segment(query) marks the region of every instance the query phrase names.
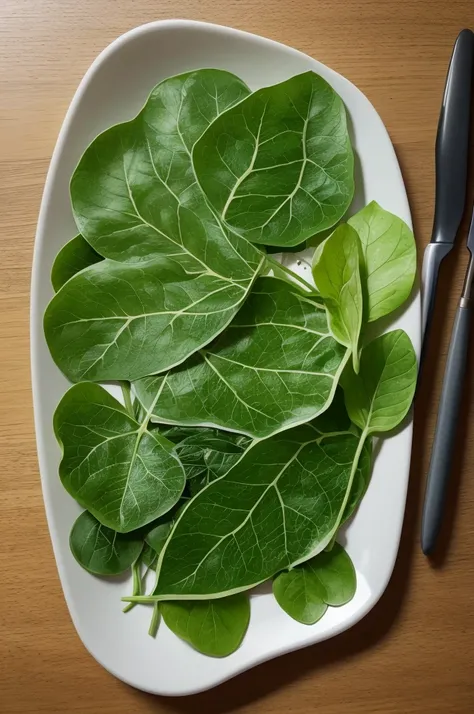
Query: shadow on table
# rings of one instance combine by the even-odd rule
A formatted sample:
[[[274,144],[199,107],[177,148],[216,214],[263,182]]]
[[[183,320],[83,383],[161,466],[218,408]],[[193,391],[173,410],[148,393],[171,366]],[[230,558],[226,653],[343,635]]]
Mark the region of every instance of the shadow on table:
[[[187,697],[166,700],[166,711],[182,714],[227,714],[264,697],[271,692],[289,685],[318,670],[323,670],[334,663],[349,660],[363,651],[374,647],[386,637],[401,615],[409,593],[412,574],[412,561],[420,546],[418,515],[420,511],[430,447],[427,415],[438,407],[433,398],[434,377],[437,370],[443,335],[452,330],[448,321],[446,296],[450,288],[455,268],[459,258],[459,248],[445,259],[441,272],[435,321],[430,338],[429,353],[417,393],[415,408],[415,421],[411,469],[404,523],[399,552],[391,580],[380,601],[366,617],[349,630],[336,637],[308,648],[297,651],[262,664],[207,692]],[[446,516],[437,554],[432,560],[433,566],[442,567],[446,557],[457,507],[457,496],[463,464],[463,447],[467,425],[467,409],[471,384],[468,380],[460,424],[458,446],[449,492]],[[153,703],[150,710],[162,711],[163,699],[143,694]]]

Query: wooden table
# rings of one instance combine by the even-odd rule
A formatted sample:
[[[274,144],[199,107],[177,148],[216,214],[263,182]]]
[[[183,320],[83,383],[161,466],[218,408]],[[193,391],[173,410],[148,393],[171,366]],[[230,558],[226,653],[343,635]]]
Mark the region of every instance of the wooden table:
[[[47,167],[66,108],[81,77],[99,51],[122,32],[147,21],[178,16],[231,25],[287,43],[323,61],[356,83],[376,105],[393,139],[407,185],[420,252],[429,239],[433,212],[433,145],[447,66],[456,33],[474,19],[473,0],[224,0],[220,3],[203,0],[0,0],[0,381],[1,508],[0,513],[0,711],[7,713],[145,714],[307,713],[330,714],[466,714],[474,710],[474,465],[473,377],[467,379],[458,455],[441,553],[432,567],[419,552],[419,515],[447,341],[467,255],[462,244],[445,263],[428,368],[417,401],[413,463],[402,545],[392,580],[380,603],[360,624],[338,638],[262,666],[209,693],[181,700],[163,700],[131,689],[108,674],[87,654],[72,626],[58,580],[43,510],[36,455],[30,389],[28,324],[30,269],[36,221]]]

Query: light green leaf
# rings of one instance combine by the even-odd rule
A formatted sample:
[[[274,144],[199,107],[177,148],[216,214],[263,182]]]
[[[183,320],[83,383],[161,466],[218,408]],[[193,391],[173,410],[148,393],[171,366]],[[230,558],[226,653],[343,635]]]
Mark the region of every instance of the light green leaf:
[[[116,575],[125,572],[139,556],[143,546],[143,537],[135,532],[133,533],[122,534],[102,525],[90,512],[84,511],[77,519],[72,528],[69,541],[71,551],[78,563],[86,570],[97,575]]]
[[[358,233],[362,247],[363,261],[363,285],[366,291],[366,319],[370,322],[390,313],[403,304],[409,296],[412,289],[416,273],[416,246],[413,234],[409,227],[398,217],[381,208],[376,202],[372,201],[366,207],[350,218],[348,222]]]
[[[64,487],[82,506],[86,508],[104,525],[122,533],[134,530],[151,522],[171,509],[178,500],[185,486],[185,474],[179,462],[172,452],[173,445],[157,432],[146,430],[146,421],[140,424],[130,417],[122,405],[100,386],[90,383],[81,383],[68,390],[57,407],[54,418],[54,431],[63,451],[59,474]]]
[[[313,276],[317,287],[325,303],[328,312],[330,328],[335,338],[342,344],[351,349],[353,358],[354,370],[358,372],[359,360],[358,342],[362,324],[363,310],[363,302],[359,263],[360,243],[356,231],[347,224],[341,224],[315,253],[315,261],[313,265]]]
[[[324,431],[335,422],[325,414],[310,425],[305,425],[253,444],[234,467],[222,477],[212,482],[190,501],[179,517],[160,557],[160,571],[154,593],[157,599],[202,599],[206,597],[218,597],[247,589],[267,579],[280,570],[291,567],[312,557],[325,548],[331,539],[344,504],[359,440],[353,433]]]
[[[45,334],[53,359],[71,381],[94,380],[134,379],[171,368],[216,337],[230,321],[244,301],[264,258],[260,251],[238,236],[232,234],[217,220],[196,183],[191,158],[192,144],[217,114],[246,95],[248,90],[239,79],[219,70],[200,70],[166,80],[154,89],[144,108],[134,120],[112,127],[94,140],[80,161],[71,182],[71,196],[76,223],[89,244],[101,255],[108,259],[73,277],[52,300],[45,314]]]
[[[83,237],[79,234],[63,246],[57,255],[53,264],[51,275],[51,280],[53,287],[56,292],[72,277],[77,273],[89,266],[101,261],[102,257],[91,247]]]
[[[353,155],[347,130],[345,109],[341,99],[323,78],[311,72],[306,72],[276,85],[258,90],[216,119],[194,146],[193,159],[197,178],[210,203],[219,215],[232,229],[253,242],[269,245],[293,246],[334,225],[344,214],[352,199],[354,189],[353,170]]]
[[[240,646],[247,629],[250,617],[250,605],[248,596],[242,593],[227,598],[201,601],[161,602],[160,609],[165,623],[173,632],[200,652],[208,656],[221,657],[228,656]]]
[[[253,437],[262,438],[313,418],[326,409],[331,402],[342,370],[349,354],[329,333],[325,308],[300,292],[297,288],[275,278],[265,277],[258,279],[247,301],[230,326],[217,342],[193,357],[183,365],[165,375],[143,379],[134,384],[138,398],[156,421],[176,424],[221,426]]]
[[[364,347],[361,357],[360,370],[358,376],[349,368],[344,374],[342,380],[347,410],[351,420],[367,434],[385,432],[395,428],[405,417],[411,405],[416,387],[417,369],[416,355],[410,340],[403,330],[394,330],[377,338]]]
[[[315,624],[326,612],[328,605],[339,606],[346,604],[354,597],[357,585],[355,569],[348,555],[340,545],[336,543],[330,552],[322,552],[314,558],[287,572],[280,573],[273,582],[273,592],[277,601],[284,611],[294,619],[305,624]]]

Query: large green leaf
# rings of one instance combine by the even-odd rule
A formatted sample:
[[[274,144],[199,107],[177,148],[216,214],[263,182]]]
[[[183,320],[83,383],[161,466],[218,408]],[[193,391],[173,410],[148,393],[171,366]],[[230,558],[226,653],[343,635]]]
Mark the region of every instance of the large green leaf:
[[[242,82],[228,73],[215,70],[201,70],[163,81],[154,89],[144,108],[134,120],[112,127],[94,140],[80,161],[71,182],[71,196],[75,218],[83,236],[98,253],[108,259],[82,272],[67,282],[51,302],[45,314],[45,334],[53,359],[71,381],[92,380],[134,379],[172,367],[209,342],[227,325],[242,304],[263,260],[263,255],[248,242],[224,228],[209,207],[195,180],[191,158],[192,144],[219,112],[230,106],[249,92]]]
[[[354,189],[353,170],[353,155],[347,129],[345,110],[342,100],[325,80],[312,72],[306,72],[277,85],[258,90],[216,119],[194,146],[193,159],[198,180],[212,206],[230,227],[253,242],[269,245],[293,246],[334,225],[344,214],[352,199]]]
[[[356,435],[349,431],[333,432],[337,423],[330,410],[310,425],[305,425],[253,444],[234,467],[219,479],[213,481],[193,498],[183,510],[160,557],[158,582],[153,595],[138,600],[148,603],[154,599],[200,599],[218,597],[247,589],[283,570],[311,558],[326,547],[340,518],[359,441]]]
[[[156,431],[147,431],[145,420],[141,425],[130,417],[122,405],[100,386],[92,383],[81,383],[68,390],[57,407],[54,418],[54,430],[63,450],[59,473],[64,487],[82,506],[86,508],[104,525],[122,533],[134,530],[149,523],[172,508],[179,498],[185,485],[185,474],[179,462],[172,452],[173,445]]]
[[[402,330],[394,330],[379,337],[368,344],[362,351],[359,375],[348,369],[344,374],[342,382],[344,390],[346,407],[351,420],[367,434],[385,432],[395,428],[405,417],[411,405],[416,385],[417,371],[416,355],[408,335]]]
[[[416,272],[416,246],[413,233],[403,220],[381,208],[374,200],[373,201],[359,212],[350,218],[348,222],[358,233],[362,247],[363,261],[363,282],[366,292],[366,320],[373,321],[390,313],[405,302],[412,289]]]
[[[94,574],[101,575],[117,575],[127,570],[138,557],[143,547],[143,536],[137,532],[124,534],[115,531],[102,525],[90,512],[84,511],[76,520],[71,531],[69,540],[71,551],[79,564],[85,569]]]
[[[355,595],[357,582],[355,570],[350,558],[343,548],[337,542],[330,552],[323,552],[310,560],[287,572],[283,572],[276,577],[273,583],[273,593],[280,606],[294,619],[305,624],[315,624],[326,612],[328,605],[340,606],[350,601]]]
[[[54,290],[57,291],[72,277],[77,273],[89,266],[101,261],[102,257],[97,253],[83,237],[79,234],[63,246],[57,255],[53,264],[51,275],[51,280]]]
[[[162,376],[146,378],[134,384],[138,397],[156,422],[220,426],[255,437],[261,438],[314,418],[331,404],[340,374],[350,353],[337,343],[330,333],[325,308],[299,291],[296,287],[275,278],[266,277],[258,279],[247,301],[230,326],[217,342],[193,357],[183,365]]]
[[[250,617],[250,604],[248,596],[244,592],[227,598],[204,601],[161,602],[160,609],[165,623],[173,632],[200,652],[208,656],[221,657],[229,655],[239,647],[247,629]]]
[[[351,349],[355,371],[358,371],[359,357],[358,343],[362,325],[363,309],[363,302],[359,263],[360,243],[356,231],[347,224],[341,224],[315,253],[313,265],[313,274],[316,285],[328,311],[329,322],[332,333],[339,342]]]

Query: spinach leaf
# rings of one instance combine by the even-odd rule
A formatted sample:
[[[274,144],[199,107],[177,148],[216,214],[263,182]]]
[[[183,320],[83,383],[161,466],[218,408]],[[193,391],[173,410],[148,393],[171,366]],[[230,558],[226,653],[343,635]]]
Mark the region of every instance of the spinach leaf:
[[[145,542],[141,555],[141,560],[146,567],[150,569],[156,570],[158,559],[158,554],[149,544]],[[133,606],[133,603],[128,604]]]
[[[312,72],[306,72],[276,85],[258,90],[219,116],[208,128],[194,146],[193,159],[197,178],[210,203],[224,221],[235,231],[255,243],[277,246],[293,246],[334,225],[344,214],[352,199],[354,189],[353,170],[353,155],[347,129],[345,109],[342,100],[325,80]]]
[[[164,81],[155,88],[143,110],[134,120],[112,127],[92,142],[79,163],[71,182],[71,196],[76,222],[86,240],[105,260],[73,277],[52,300],[46,311],[44,326],[46,338],[53,360],[71,381],[133,379],[165,370],[179,363],[219,334],[237,312],[264,260],[262,253],[245,240],[229,232],[214,216],[196,182],[191,157],[192,144],[217,114],[249,93],[242,82],[228,73],[217,70],[200,70]]]
[[[313,418],[326,409],[331,402],[342,370],[350,353],[336,342],[329,331],[325,308],[299,291],[296,287],[275,278],[263,277],[258,279],[247,301],[224,334],[212,345],[191,358],[188,362],[164,375],[149,377],[133,383],[138,397],[155,421],[178,424],[219,426],[258,438],[262,438]]]
[[[143,539],[140,534],[132,533],[122,534],[102,525],[90,512],[84,511],[77,519],[72,528],[69,541],[71,551],[78,563],[86,570],[97,575],[116,575],[125,572],[139,556],[143,546]]]
[[[410,340],[403,330],[396,330],[380,336],[368,344],[362,351],[359,375],[349,369],[345,370],[341,382],[343,387],[347,411],[353,423],[362,430],[340,516],[333,529],[332,541],[341,523],[351,515],[354,481],[357,489],[357,471],[365,446],[366,440],[370,434],[387,432],[399,425],[408,412],[412,402],[416,386],[417,370],[416,356]]]
[[[294,619],[305,624],[315,624],[326,612],[328,605],[339,606],[346,604],[354,597],[357,585],[355,569],[349,556],[339,544],[336,543],[330,552],[323,552],[301,565],[287,572],[280,573],[273,581],[273,592],[277,601],[284,611]]]
[[[348,222],[358,233],[362,247],[363,261],[363,285],[366,290],[366,320],[370,322],[390,313],[403,304],[410,294],[416,274],[416,246],[413,234],[404,221],[380,207],[376,202],[372,201],[362,210],[350,218]]]
[[[363,310],[363,302],[359,263],[360,243],[356,231],[347,224],[341,224],[315,253],[313,267],[313,276],[317,287],[325,303],[328,312],[329,324],[333,335],[342,344],[351,349],[353,359],[354,371],[358,372],[359,362],[359,354],[358,343],[362,324]]]
[[[346,406],[350,419],[366,434],[386,432],[396,427],[406,415],[412,403],[416,384],[417,368],[416,356],[408,335],[402,330],[394,330],[379,337],[368,344],[362,351],[360,370],[358,376],[351,370],[347,370],[342,378]]]
[[[171,519],[158,524],[150,531],[148,533],[145,538],[145,543],[152,548],[156,555],[160,554],[171,531],[173,523]]]
[[[57,407],[54,418],[54,430],[63,451],[59,474],[64,487],[81,505],[89,510],[104,526],[123,533],[134,530],[149,523],[169,510],[178,501],[185,484],[185,476],[179,461],[172,452],[173,445],[156,431],[150,431],[146,429],[147,419],[141,425],[129,415],[121,404],[100,386],[92,383],[81,383],[70,388]]]
[[[72,277],[77,273],[89,266],[101,261],[102,257],[91,247],[83,237],[79,234],[63,246],[57,255],[53,264],[51,275],[51,280],[53,287],[56,292]]]
[[[317,419],[313,424],[302,426],[253,444],[234,467],[222,477],[212,482],[189,502],[177,520],[170,537],[160,556],[159,573],[154,595],[138,599],[142,602],[175,599],[199,599],[222,596],[250,588],[280,571],[312,557],[326,547],[330,540],[344,502],[359,441],[357,436],[349,432],[320,432]]]
[[[222,431],[207,429],[194,429],[195,433],[186,437],[176,446],[175,451],[185,471],[190,493],[192,497],[213,480],[225,474],[241,457],[246,447],[250,444],[250,440],[244,437]]]
[[[247,629],[250,617],[250,608],[249,597],[245,594],[241,593],[226,598],[200,601],[184,601],[164,602],[160,603],[160,609],[164,620],[169,629],[200,652],[208,656],[223,657],[232,653],[240,646]]]

